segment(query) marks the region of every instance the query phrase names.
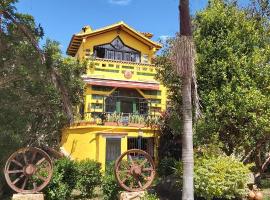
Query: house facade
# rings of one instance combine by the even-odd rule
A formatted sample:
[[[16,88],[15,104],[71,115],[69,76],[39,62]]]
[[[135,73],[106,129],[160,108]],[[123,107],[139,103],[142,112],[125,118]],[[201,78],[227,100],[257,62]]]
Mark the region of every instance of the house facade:
[[[129,149],[139,148],[147,152],[157,161],[157,152],[159,132],[158,125],[161,112],[166,110],[166,99],[167,93],[166,88],[155,79],[156,69],[153,64],[153,60],[157,51],[161,48],[161,45],[151,40],[152,34],[139,32],[130,27],[123,22],[121,22],[99,29],[93,30],[90,26],[86,26],[77,34],[73,35],[66,53],[80,60],[87,60],[88,64],[87,71],[83,78],[85,83],[84,104],[79,110],[80,114],[75,123],[63,131],[61,143],[61,148],[64,153],[74,159],[93,159],[101,163],[104,170],[107,163],[113,161],[122,153]]]

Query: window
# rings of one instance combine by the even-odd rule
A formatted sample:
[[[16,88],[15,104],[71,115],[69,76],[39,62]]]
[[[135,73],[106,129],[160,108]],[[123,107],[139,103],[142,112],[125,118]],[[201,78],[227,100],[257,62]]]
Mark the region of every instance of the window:
[[[103,91],[107,92],[112,90],[113,88],[114,87],[104,86],[99,86],[93,85],[92,88],[92,90],[97,91]]]
[[[131,61],[131,58],[130,53],[124,53],[124,60],[129,61]]]
[[[108,51],[107,49],[106,54],[106,58],[109,59],[114,59],[114,53],[116,52],[112,51]]]
[[[96,51],[95,49],[95,55],[100,58],[104,58],[105,56],[105,48],[100,47],[97,47]]]
[[[157,90],[140,90],[146,95],[161,95],[161,91]]]
[[[115,59],[118,60],[123,60],[122,57],[122,52],[115,52]]]
[[[110,43],[97,46],[94,47],[94,55],[99,58],[105,58],[109,59],[122,60],[134,62],[140,62],[140,52],[136,50],[125,45],[124,44],[120,38],[121,37],[117,37]]]

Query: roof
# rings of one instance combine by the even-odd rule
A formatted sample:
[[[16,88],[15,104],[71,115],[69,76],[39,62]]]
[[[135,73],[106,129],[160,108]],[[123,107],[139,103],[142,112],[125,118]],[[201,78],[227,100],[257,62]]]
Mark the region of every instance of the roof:
[[[134,29],[130,27],[122,21],[99,29],[93,30],[92,30],[90,26],[85,26],[82,31],[77,34],[74,34],[72,37],[66,52],[68,55],[75,56],[84,38],[104,33],[113,30],[121,29],[124,30],[133,36],[147,45],[152,48],[160,49],[162,47],[160,44],[150,40],[151,34],[149,33],[145,33],[139,32]]]

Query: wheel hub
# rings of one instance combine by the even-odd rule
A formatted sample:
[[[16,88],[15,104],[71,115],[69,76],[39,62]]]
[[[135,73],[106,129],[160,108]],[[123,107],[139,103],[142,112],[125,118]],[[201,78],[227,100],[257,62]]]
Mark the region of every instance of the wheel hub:
[[[27,165],[24,169],[24,171],[25,175],[30,176],[31,176],[35,173],[36,169],[36,167],[32,164]]]
[[[141,175],[142,171],[141,167],[137,165],[135,165],[131,167],[131,172],[132,174],[137,176]]]

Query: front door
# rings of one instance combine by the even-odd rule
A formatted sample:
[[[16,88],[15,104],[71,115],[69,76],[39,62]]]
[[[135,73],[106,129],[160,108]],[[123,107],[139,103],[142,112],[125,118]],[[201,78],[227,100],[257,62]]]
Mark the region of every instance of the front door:
[[[121,138],[107,138],[106,141],[106,163],[113,161],[114,161],[120,156],[121,152]]]

